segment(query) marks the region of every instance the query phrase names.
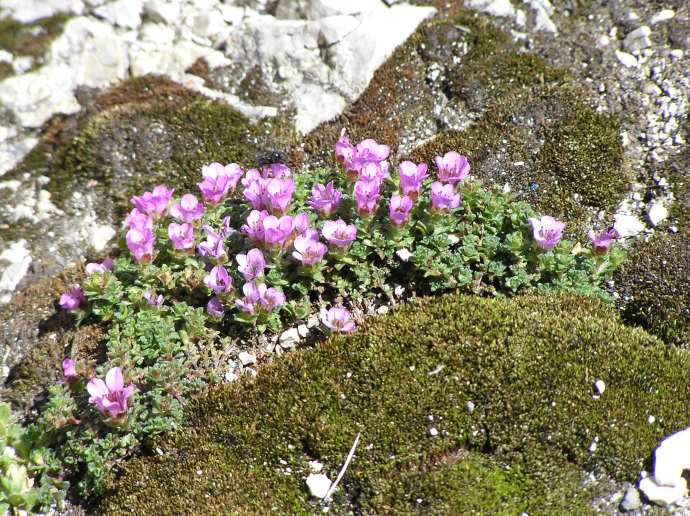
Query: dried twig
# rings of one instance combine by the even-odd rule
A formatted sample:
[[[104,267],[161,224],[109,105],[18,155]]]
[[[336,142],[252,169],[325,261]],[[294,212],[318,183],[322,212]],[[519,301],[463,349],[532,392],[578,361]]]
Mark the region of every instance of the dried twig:
[[[323,499],[323,503],[327,502],[335,490],[338,484],[341,480],[354,455],[357,446],[360,438],[361,432],[356,435],[356,437],[345,461],[335,481],[331,485],[331,486]]]

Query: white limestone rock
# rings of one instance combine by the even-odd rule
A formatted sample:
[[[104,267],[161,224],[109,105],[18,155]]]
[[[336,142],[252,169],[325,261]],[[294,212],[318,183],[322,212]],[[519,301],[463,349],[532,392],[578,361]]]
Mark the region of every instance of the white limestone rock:
[[[12,293],[16,287],[26,274],[32,261],[32,257],[27,245],[27,241],[23,239],[13,243],[0,254],[0,270],[2,271],[0,277],[0,303],[7,303],[11,298]]]
[[[628,34],[623,42],[623,46],[631,53],[638,53],[644,49],[652,46],[652,42],[650,38],[651,30],[649,26],[641,26]]]
[[[637,59],[632,54],[625,52],[617,50],[615,53],[616,57],[621,64],[628,68],[638,67],[638,63]]]
[[[82,14],[85,6],[81,0],[0,0],[0,11],[4,11],[13,18],[23,23],[31,23],[42,18],[49,17],[61,12],[67,12],[75,14]]]
[[[68,67],[60,66],[46,66],[34,72],[10,77],[0,83],[0,104],[4,105],[14,113],[24,127],[38,128],[55,113],[71,114],[79,111],[80,106],[73,94],[71,78],[73,73]]]
[[[290,100],[296,111],[296,128],[304,134],[319,124],[339,114],[349,102],[354,101],[365,89],[377,68],[388,58],[395,48],[409,36],[423,20],[433,15],[434,8],[402,5],[384,9],[376,8],[360,15],[335,15],[315,20],[278,19],[267,15],[246,18],[228,37],[225,43],[229,59],[242,65],[245,73],[257,63],[262,63],[262,71],[267,84],[272,84],[277,93]]]
[[[316,474],[312,473],[308,475],[306,480],[307,486],[309,489],[311,496],[315,498],[324,499],[328,493],[332,483],[325,474]]]
[[[651,224],[656,227],[667,218],[669,213],[667,209],[662,202],[655,201],[651,203],[647,214]]]
[[[615,220],[614,227],[621,238],[633,237],[644,231],[645,227],[644,223],[639,218],[634,215],[625,213],[617,213],[614,217]]]
[[[665,438],[660,444],[655,451],[654,469],[653,476],[642,478],[639,484],[639,488],[651,502],[663,505],[673,505],[687,494],[687,482],[682,476],[684,470],[690,470],[690,427]]]
[[[535,15],[535,25],[534,30],[543,32],[547,32],[556,35],[558,34],[558,30],[555,24],[550,17],[554,14],[554,8],[549,0],[527,0],[527,4],[531,7]]]
[[[152,21],[164,23],[173,26],[177,23],[181,15],[181,7],[179,2],[167,0],[147,0],[143,5],[143,12],[146,17]]]
[[[94,14],[99,17],[102,18],[112,25],[114,25],[125,28],[136,29],[141,25],[141,17],[143,10],[143,5],[142,0],[116,0],[95,9]]]
[[[655,14],[650,20],[650,24],[653,25],[672,19],[675,15],[675,11],[668,9],[663,9]]]

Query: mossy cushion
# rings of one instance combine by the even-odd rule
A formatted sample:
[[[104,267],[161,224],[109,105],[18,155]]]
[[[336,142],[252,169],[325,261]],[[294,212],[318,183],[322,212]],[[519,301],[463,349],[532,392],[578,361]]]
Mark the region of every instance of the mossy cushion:
[[[305,485],[309,460],[322,461],[326,475],[333,480],[358,431],[362,442],[330,506],[333,512],[436,512],[466,510],[491,513],[540,513],[589,512],[596,484],[583,485],[584,471],[633,481],[661,438],[690,424],[690,354],[666,346],[643,331],[624,327],[611,310],[594,300],[573,295],[524,296],[511,300],[491,300],[466,296],[450,295],[414,301],[367,323],[351,336],[336,336],[313,349],[298,352],[262,369],[256,380],[216,387],[194,402],[186,430],[152,445],[153,456],[129,461],[101,506],[105,512],[210,514],[247,513],[318,513]],[[596,398],[593,383],[601,378],[607,385],[603,395]]]

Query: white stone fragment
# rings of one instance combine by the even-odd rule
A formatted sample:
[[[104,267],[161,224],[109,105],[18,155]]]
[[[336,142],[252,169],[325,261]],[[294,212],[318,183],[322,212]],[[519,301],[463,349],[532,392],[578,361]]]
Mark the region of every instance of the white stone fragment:
[[[248,352],[244,351],[243,351],[239,353],[238,357],[243,366],[248,366],[253,364],[256,363],[256,356]]]
[[[629,51],[633,53],[638,52],[643,49],[648,48],[653,45],[649,36],[651,35],[651,30],[649,26],[641,26],[629,33],[626,37],[623,42],[624,47]]]
[[[619,212],[614,215],[615,222],[614,223],[614,227],[618,233],[622,238],[633,237],[644,231],[645,225],[639,218],[634,215],[625,212],[621,213]]]
[[[31,254],[27,245],[27,241],[23,239],[13,243],[0,254],[0,268],[5,267],[0,276],[0,303],[7,303],[11,298],[11,294],[19,283],[27,273],[32,260]]]
[[[322,474],[315,474],[313,473],[308,475],[306,482],[310,492],[310,496],[321,499],[325,498],[328,493],[331,486],[331,482],[326,475]]]
[[[435,427],[431,427],[428,432],[431,437],[435,437],[438,436],[439,432],[438,431]]]
[[[14,58],[13,54],[7,51],[0,49],[0,62],[8,63],[12,62]]]
[[[396,256],[397,254],[398,258],[404,262],[407,262],[412,255],[412,253],[408,250],[403,248],[396,251]]]
[[[617,50],[615,53],[616,57],[623,66],[630,68],[638,66],[638,62],[634,55],[621,51]]]
[[[665,220],[668,216],[668,210],[662,202],[654,201],[650,206],[648,213],[648,217],[651,224],[655,227]]]
[[[546,32],[556,35],[558,32],[556,25],[551,19],[551,17],[554,13],[554,8],[549,0],[527,0],[527,3],[535,13],[535,30]]]
[[[279,340],[281,347],[286,348],[290,348],[294,347],[298,344],[300,340],[300,336],[297,328],[292,328],[285,331],[280,335]]]
[[[669,486],[658,485],[653,479],[652,477],[647,477],[640,480],[638,487],[651,502],[660,505],[671,505],[682,498],[685,494],[687,490],[687,487],[685,479],[681,478],[679,483],[677,485]]]
[[[84,10],[84,3],[80,0],[0,0],[0,12],[5,11],[2,15],[8,15],[17,20],[23,23],[31,23],[42,18],[49,17],[61,12],[70,12],[74,14],[81,14]]]
[[[604,381],[599,379],[595,381],[594,385],[596,390],[599,395],[601,395],[604,393],[606,386]]]
[[[94,9],[96,16],[103,18],[111,24],[125,28],[136,29],[141,25],[141,15],[143,11],[143,5],[142,0],[118,0]]]
[[[228,382],[233,382],[239,379],[239,376],[233,371],[227,371],[224,376],[225,380]]]
[[[470,8],[484,12],[493,16],[502,17],[514,18],[516,14],[516,10],[510,0],[468,0],[464,5]]]
[[[654,25],[658,23],[672,19],[675,15],[674,11],[670,9],[663,9],[655,14],[650,20],[650,25]]]
[[[653,476],[643,478],[639,484],[639,488],[652,502],[664,505],[671,505],[687,494],[687,482],[682,476],[684,470],[690,470],[690,427],[665,438],[655,450],[654,471]]]
[[[313,460],[308,463],[311,472],[315,473],[319,473],[323,468],[323,464],[317,460]]]
[[[621,505],[622,510],[627,512],[635,510],[641,507],[642,503],[640,497],[639,492],[634,486],[630,486],[626,491],[623,499]]]

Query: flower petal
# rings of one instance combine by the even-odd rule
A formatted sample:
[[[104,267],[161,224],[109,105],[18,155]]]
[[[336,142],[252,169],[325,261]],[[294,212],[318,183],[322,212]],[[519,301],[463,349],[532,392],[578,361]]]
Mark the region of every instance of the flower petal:
[[[107,373],[105,382],[108,388],[112,392],[116,392],[122,390],[124,386],[124,382],[122,373],[120,367],[115,367],[110,369]]]

